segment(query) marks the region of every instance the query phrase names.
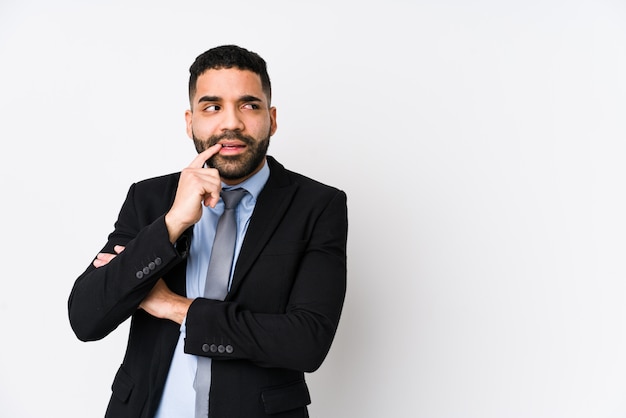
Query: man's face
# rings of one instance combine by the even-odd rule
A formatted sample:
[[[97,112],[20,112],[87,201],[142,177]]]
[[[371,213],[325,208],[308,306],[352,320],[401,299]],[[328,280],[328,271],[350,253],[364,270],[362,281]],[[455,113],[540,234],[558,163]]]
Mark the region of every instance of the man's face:
[[[200,152],[217,143],[221,143],[222,147],[219,152],[208,160],[209,165],[217,169],[224,182],[228,184],[240,183],[258,171],[263,165],[270,138],[276,130],[276,109],[269,106],[268,100],[262,89],[260,77],[249,70],[229,69],[211,69],[198,76],[195,94],[191,101],[191,110],[186,111],[185,115],[188,135],[193,139],[197,151]]]

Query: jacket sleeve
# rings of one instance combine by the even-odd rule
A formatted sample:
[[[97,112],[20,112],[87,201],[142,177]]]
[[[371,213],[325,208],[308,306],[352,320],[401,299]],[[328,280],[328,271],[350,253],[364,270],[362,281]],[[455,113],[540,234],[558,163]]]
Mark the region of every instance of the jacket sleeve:
[[[185,351],[192,354],[211,357],[215,360],[240,359],[249,360],[260,366],[284,368],[307,372],[314,371],[321,365],[329,350],[337,328],[344,300],[346,288],[346,263],[347,217],[346,196],[344,192],[337,191],[316,219],[312,232],[301,252],[295,276],[290,279],[291,286],[284,311],[277,313],[261,313],[243,308],[240,303],[232,301],[218,301],[199,298],[192,303],[187,315]],[[281,258],[277,257],[274,263],[281,264]]]
[[[138,198],[135,183],[130,188],[115,225],[114,231],[108,236],[108,241],[101,251],[112,253],[115,245],[125,245],[125,250],[106,265],[96,269],[92,264],[76,279],[68,300],[69,319],[73,331],[80,340],[87,341],[97,340],[106,336],[132,315],[160,277],[185,256],[170,243],[163,215],[152,218],[139,215],[137,208]]]

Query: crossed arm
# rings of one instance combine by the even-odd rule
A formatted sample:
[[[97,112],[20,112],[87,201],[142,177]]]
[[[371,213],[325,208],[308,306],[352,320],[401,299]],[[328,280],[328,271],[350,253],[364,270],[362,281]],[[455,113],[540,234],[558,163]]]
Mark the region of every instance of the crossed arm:
[[[181,325],[193,300],[177,294],[171,291],[167,286],[163,279],[159,279],[145,299],[141,303],[139,307],[151,315],[161,319],[169,319]],[[98,253],[93,263],[94,267],[98,268],[107,264],[126,248],[123,246],[118,245],[114,247],[115,254],[107,253]]]
[[[181,173],[174,202],[165,216],[151,220],[160,212],[160,208],[145,215],[136,211],[138,201],[145,205],[145,188],[132,188],[108,244],[94,260],[92,265],[77,282],[70,297],[70,318],[74,331],[81,340],[90,341],[102,338],[139,309],[153,317],[171,320],[179,324],[186,318],[187,337],[185,353],[207,356],[201,349],[208,340],[226,341],[236,348],[233,353],[210,353],[211,358],[247,359],[259,365],[309,371],[319,367],[332,341],[338,322],[345,290],[345,244],[346,232],[345,193],[321,193],[311,221],[301,225],[297,210],[290,210],[288,224],[295,218],[306,236],[306,246],[297,229],[280,228],[280,245],[274,244],[255,265],[256,273],[248,277],[247,286],[241,288],[238,301],[217,301],[201,298],[188,300],[176,286],[177,281],[165,282],[162,278],[178,266],[182,255],[170,242],[181,245],[174,220],[181,220],[186,211],[175,212],[174,208],[186,208],[188,202],[194,202],[193,209],[201,210],[203,205],[216,204],[221,183],[216,171],[216,188],[209,194],[206,176],[212,169],[190,167]],[[150,261],[154,261],[157,253],[160,259],[155,272],[145,277],[133,277]],[[270,294],[276,297],[275,302],[256,298],[253,291],[261,285],[263,289],[276,288]],[[281,290],[285,284],[290,284],[288,299],[283,298]],[[148,224],[138,230],[137,219]],[[196,161],[200,166],[206,155],[201,155]],[[145,321],[143,313],[134,319]],[[193,216],[189,216],[186,222],[194,222]],[[276,263],[278,254],[284,262]],[[310,202],[305,200],[303,204],[307,207]],[[313,221],[316,228],[309,229]]]
[[[222,183],[217,169],[204,167],[204,162],[219,151],[222,145],[216,144],[196,156],[189,166],[182,171],[172,207],[165,216],[165,223],[170,240],[173,244],[187,228],[199,221],[202,214],[202,207],[200,202],[207,206],[215,207],[220,198]],[[138,306],[156,318],[169,319],[181,325],[193,300],[177,294],[171,291],[162,279],[159,279],[148,295]],[[99,253],[93,262],[94,267],[98,268],[106,265],[124,250],[125,246],[115,245],[115,254]]]
[[[198,222],[202,214],[202,207],[200,202],[207,206],[215,207],[220,198],[221,182],[218,170],[204,167],[204,162],[222,149],[219,143],[198,154],[186,169],[182,170],[175,199],[172,207],[165,216],[165,223],[169,234],[170,242],[174,243],[188,227]],[[141,303],[139,307],[157,318],[168,319],[181,325],[193,300],[172,292],[167,286],[163,279],[159,279],[145,299]],[[97,268],[104,266],[124,250],[124,246],[118,245],[114,247],[115,253],[98,253],[92,265]]]

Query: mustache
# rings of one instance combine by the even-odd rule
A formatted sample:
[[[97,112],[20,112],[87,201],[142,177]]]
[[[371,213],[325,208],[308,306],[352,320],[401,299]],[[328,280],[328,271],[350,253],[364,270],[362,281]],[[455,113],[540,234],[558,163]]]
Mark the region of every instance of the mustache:
[[[231,140],[236,139],[242,141],[245,145],[250,145],[254,143],[254,139],[248,136],[235,131],[226,131],[219,135],[213,135],[209,137],[208,142],[209,147],[214,145],[218,143],[219,141],[224,140]]]

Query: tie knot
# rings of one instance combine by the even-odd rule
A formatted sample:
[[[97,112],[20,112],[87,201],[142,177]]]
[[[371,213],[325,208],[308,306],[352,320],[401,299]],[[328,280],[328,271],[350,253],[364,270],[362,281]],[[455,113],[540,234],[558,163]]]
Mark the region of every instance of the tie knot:
[[[246,190],[242,188],[235,188],[237,189],[222,190],[221,195],[225,205],[225,209],[232,209],[236,207],[245,194]]]

